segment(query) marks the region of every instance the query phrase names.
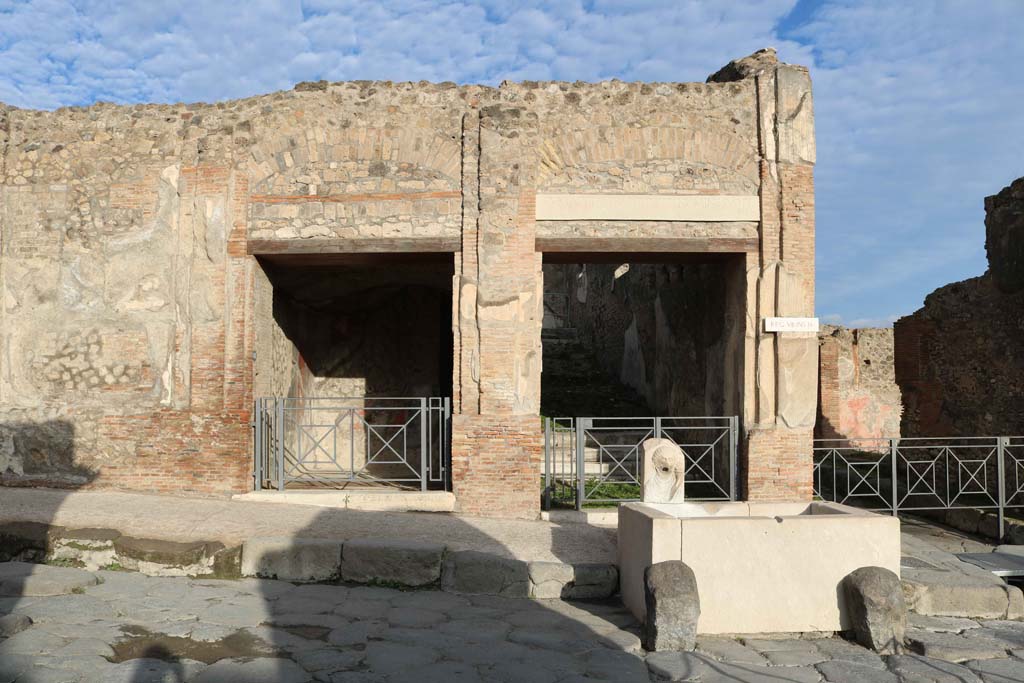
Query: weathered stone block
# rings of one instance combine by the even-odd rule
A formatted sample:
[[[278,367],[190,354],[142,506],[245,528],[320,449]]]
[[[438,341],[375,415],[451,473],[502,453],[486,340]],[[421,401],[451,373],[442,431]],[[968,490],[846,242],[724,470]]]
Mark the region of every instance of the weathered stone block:
[[[332,580],[340,573],[342,543],[338,541],[281,537],[266,537],[247,540],[243,545],[241,567],[241,575],[276,579],[299,582]]]
[[[970,533],[976,533],[983,515],[982,511],[972,508],[966,508],[962,509],[952,509],[947,512],[945,520],[946,524],[960,530],[966,531]]]
[[[982,514],[978,524],[978,533],[983,536],[1000,541],[1000,536],[998,520],[998,515],[990,512]]]
[[[882,654],[899,654],[902,650],[905,637],[907,610],[899,577],[893,571],[880,567],[864,567],[854,571],[843,579],[842,587],[846,604],[857,642]]]
[[[573,566],[574,572],[573,583],[568,589],[565,597],[572,599],[597,599],[610,597],[618,592],[619,579],[618,568],[611,564],[578,564]]]
[[[341,575],[344,580],[362,583],[385,582],[417,587],[436,583],[440,578],[445,546],[437,544],[413,540],[355,539],[346,542],[342,549]]]
[[[777,353],[779,369],[777,390],[778,402],[777,408],[780,421],[790,428],[813,427],[816,421],[818,372],[818,343],[815,337],[798,337],[779,335],[777,342]]]
[[[510,597],[529,597],[531,584],[528,564],[522,561],[504,558],[492,554],[471,550],[464,550],[446,553],[442,578],[442,590],[461,593],[500,595]]]
[[[34,561],[42,561],[52,546],[54,538],[62,532],[62,528],[43,523],[33,522],[7,522],[0,526],[0,562],[15,560]]]
[[[149,539],[121,536],[113,540],[114,549],[120,557],[156,564],[183,567],[199,563],[207,554],[207,542],[200,541],[183,543],[156,539]]]
[[[927,569],[903,569],[902,584],[905,601],[909,609],[924,615],[992,619],[1002,618],[1007,612],[1009,600],[1005,585],[1001,580],[988,573],[969,574]]]
[[[68,594],[98,584],[98,578],[93,574],[83,570],[20,562],[0,563],[0,596],[5,597],[53,596]]]
[[[242,546],[234,546],[219,549],[213,553],[212,564],[212,575],[217,578],[224,579],[232,579],[241,577]]]
[[[542,599],[555,599],[566,597],[572,585],[575,573],[572,565],[556,562],[530,562],[528,567],[531,584],[531,597]]]
[[[693,650],[696,643],[697,626],[700,615],[700,603],[698,589],[694,573],[685,563],[675,560],[655,563],[646,569],[644,575],[646,614],[644,626],[644,647],[649,651],[672,650]]]

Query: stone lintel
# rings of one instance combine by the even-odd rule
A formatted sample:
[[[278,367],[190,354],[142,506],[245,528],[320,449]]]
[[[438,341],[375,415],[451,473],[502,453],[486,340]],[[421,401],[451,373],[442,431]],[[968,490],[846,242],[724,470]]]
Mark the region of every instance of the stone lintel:
[[[537,220],[618,220],[641,221],[757,221],[761,218],[758,195],[662,195],[640,194],[538,194],[536,200]]]

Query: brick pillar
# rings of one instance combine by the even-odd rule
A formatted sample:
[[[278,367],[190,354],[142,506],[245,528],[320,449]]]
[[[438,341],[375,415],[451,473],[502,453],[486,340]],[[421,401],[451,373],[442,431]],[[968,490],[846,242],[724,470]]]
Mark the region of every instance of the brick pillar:
[[[543,447],[539,407],[540,396],[542,293],[541,256],[534,250],[537,118],[532,112],[513,106],[495,105],[467,115],[464,130],[464,173],[463,250],[456,284],[458,313],[456,389],[459,398],[452,424],[452,478],[459,511],[466,514],[528,518],[538,517],[540,462]]]
[[[814,214],[813,169],[815,154],[811,85],[806,68],[780,64],[756,75],[761,179],[761,247],[748,290],[748,306],[757,311],[753,319],[753,367],[748,368],[756,388],[754,399],[746,401],[745,427],[747,435],[743,460],[745,472],[745,496],[751,500],[809,500],[812,492],[812,440],[816,414],[818,350],[816,334],[765,333],[763,319],[769,317],[809,317],[814,315]]]

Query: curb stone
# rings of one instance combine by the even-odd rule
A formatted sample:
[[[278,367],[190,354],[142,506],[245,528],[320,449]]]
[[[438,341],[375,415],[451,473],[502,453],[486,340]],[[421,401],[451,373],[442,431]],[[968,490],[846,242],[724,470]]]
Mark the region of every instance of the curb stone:
[[[392,584],[408,588],[434,588],[457,593],[540,599],[605,599],[618,592],[618,569],[614,564],[584,563],[573,565],[558,562],[517,560],[475,550],[452,550],[441,544],[406,539],[364,539],[340,540],[281,537],[254,537],[232,548],[216,541],[183,542],[130,536],[109,528],[70,528],[33,522],[13,522],[0,525],[0,561],[22,561],[80,568],[92,571],[107,569],[133,571],[152,576],[190,576],[198,578],[235,579],[246,577],[276,578],[297,582],[345,582],[372,584]]]

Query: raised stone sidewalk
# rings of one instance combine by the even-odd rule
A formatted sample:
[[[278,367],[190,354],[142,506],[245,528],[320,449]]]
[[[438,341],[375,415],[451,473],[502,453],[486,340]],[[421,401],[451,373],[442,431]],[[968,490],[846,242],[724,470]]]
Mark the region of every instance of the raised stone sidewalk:
[[[465,594],[486,594],[522,598],[606,598],[618,592],[618,575],[614,560],[614,532],[593,527],[547,523],[464,518],[445,514],[374,512],[283,504],[268,504],[210,499],[188,499],[109,492],[74,492],[0,489],[0,560],[27,560],[96,570],[106,568],[126,569],[153,576],[259,577],[307,583],[336,581],[417,588],[429,587]]]
[[[615,528],[598,526],[611,521],[610,516],[552,515],[550,519],[533,522],[462,517],[441,513],[373,512],[292,504],[274,504],[222,499],[169,497],[104,491],[69,491],[0,488],[0,559],[48,560],[87,568],[118,567],[152,575],[278,578],[298,582],[331,581],[438,588],[453,592],[540,598],[595,598],[613,594],[617,586]],[[1022,592],[985,571],[958,560],[953,553],[991,551],[991,547],[936,526],[908,521],[904,523],[902,577],[909,608],[921,615],[983,619],[1021,619],[1024,615]]]

